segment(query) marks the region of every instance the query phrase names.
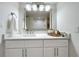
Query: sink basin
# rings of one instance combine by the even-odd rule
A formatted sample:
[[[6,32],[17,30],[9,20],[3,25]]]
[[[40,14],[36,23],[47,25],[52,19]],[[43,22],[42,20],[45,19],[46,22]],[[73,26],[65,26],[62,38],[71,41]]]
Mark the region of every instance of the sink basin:
[[[7,37],[35,37],[37,35],[33,34],[15,34],[8,36],[7,34]]]
[[[26,37],[35,37],[37,35],[33,34],[24,34],[21,36]]]

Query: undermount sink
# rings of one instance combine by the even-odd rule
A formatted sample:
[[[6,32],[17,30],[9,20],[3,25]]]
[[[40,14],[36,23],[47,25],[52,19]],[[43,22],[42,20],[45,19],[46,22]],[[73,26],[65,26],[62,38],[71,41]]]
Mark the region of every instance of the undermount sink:
[[[33,34],[15,34],[11,35],[5,35],[8,37],[35,37],[37,35]]]
[[[15,34],[10,37],[44,37],[48,35],[46,34]]]
[[[24,34],[21,36],[26,37],[35,37],[37,35],[33,34]]]

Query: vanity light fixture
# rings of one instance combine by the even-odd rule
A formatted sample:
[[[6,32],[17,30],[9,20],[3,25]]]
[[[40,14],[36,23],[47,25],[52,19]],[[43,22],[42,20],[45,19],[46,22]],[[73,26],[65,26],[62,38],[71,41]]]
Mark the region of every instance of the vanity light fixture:
[[[45,7],[45,11],[50,11],[51,8],[50,5],[46,5]]]
[[[31,4],[26,4],[26,9],[27,11],[31,11]]]
[[[26,4],[26,10],[29,11],[50,11],[51,8],[50,5],[45,5],[33,4]]]
[[[35,4],[33,5],[32,6],[33,11],[37,11],[37,5]]]
[[[44,5],[40,5],[39,7],[39,11],[44,11]]]

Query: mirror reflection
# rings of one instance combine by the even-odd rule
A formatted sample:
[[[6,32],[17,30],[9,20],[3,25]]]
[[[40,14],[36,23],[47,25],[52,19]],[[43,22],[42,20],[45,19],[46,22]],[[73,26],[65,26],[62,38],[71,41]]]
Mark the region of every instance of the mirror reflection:
[[[50,19],[51,14],[50,16],[51,10],[51,9],[50,5],[41,3],[36,3],[30,4],[31,3],[25,5],[25,15],[24,19],[25,17],[24,22],[24,30],[29,31],[30,31],[34,30],[32,31],[37,30],[46,30],[50,29],[50,25],[51,17]]]

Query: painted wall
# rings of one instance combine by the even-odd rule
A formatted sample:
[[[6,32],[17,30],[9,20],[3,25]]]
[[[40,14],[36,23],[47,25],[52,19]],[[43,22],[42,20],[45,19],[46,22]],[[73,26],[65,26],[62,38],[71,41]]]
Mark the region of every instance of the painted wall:
[[[6,24],[7,24],[7,21],[11,11],[14,11],[17,17],[17,19],[16,20],[18,21],[19,18],[19,7],[18,6],[20,5],[18,3],[12,3],[12,2],[9,3],[9,2],[7,2],[5,3],[5,2],[0,2],[0,34],[5,34],[6,33]],[[0,56],[2,56],[2,49],[1,49],[1,35],[0,35]],[[18,24],[18,23],[17,24]],[[18,26],[18,25],[17,25]]]
[[[51,13],[52,18],[52,29],[56,29],[57,27],[57,4],[53,4],[52,6],[51,4],[52,9],[52,13],[51,11],[52,14]],[[51,23],[51,22],[50,21],[50,23]]]
[[[25,20],[24,16],[25,12],[25,8],[24,10],[25,4],[23,3],[19,3],[19,32],[22,33],[24,28],[24,18]]]
[[[19,8],[18,5],[19,7],[18,3],[10,3],[12,2],[8,3],[4,3],[6,2],[2,3],[1,1],[0,6],[0,33],[5,33],[6,29],[6,22],[7,24],[6,20],[7,21],[11,11],[14,11],[17,17],[17,21],[19,17],[18,14],[19,16],[18,10],[19,12]]]
[[[79,20],[78,21],[79,17],[79,3],[68,3],[64,2],[66,3],[59,3],[57,9],[57,27],[60,31],[73,32],[77,32],[77,30],[79,27],[79,22],[78,24]]]
[[[64,3],[58,3],[57,6],[57,27],[60,31],[64,31],[70,33],[71,33],[71,40],[69,42],[69,56],[79,56],[79,3],[75,2],[76,3],[73,3],[69,2],[71,3],[66,2]]]

